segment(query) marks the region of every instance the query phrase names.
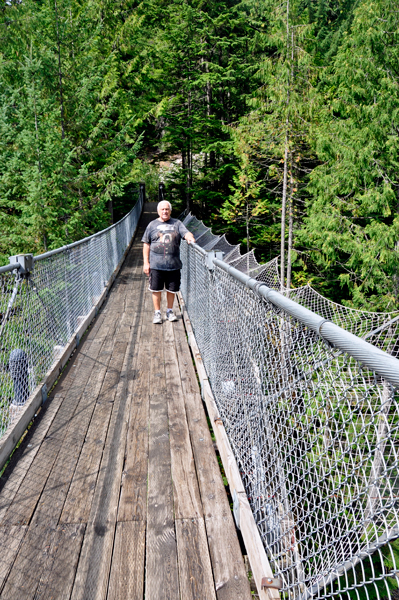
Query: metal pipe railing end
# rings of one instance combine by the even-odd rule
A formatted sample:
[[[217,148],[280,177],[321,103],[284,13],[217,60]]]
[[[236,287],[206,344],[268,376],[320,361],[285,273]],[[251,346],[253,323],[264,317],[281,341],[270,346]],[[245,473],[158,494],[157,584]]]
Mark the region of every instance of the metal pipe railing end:
[[[6,273],[9,272],[16,270],[18,270],[21,268],[21,264],[17,262],[16,263],[7,265],[0,267],[0,274]]]

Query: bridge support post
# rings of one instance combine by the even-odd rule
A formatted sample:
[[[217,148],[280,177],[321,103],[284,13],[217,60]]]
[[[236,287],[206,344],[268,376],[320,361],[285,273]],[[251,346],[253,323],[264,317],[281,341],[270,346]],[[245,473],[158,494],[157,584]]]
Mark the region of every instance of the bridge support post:
[[[158,202],[165,200],[165,184],[162,182],[159,183],[158,196]]]
[[[142,181],[139,185],[140,189],[140,194],[143,202],[143,204],[146,200],[145,183],[143,182]]]

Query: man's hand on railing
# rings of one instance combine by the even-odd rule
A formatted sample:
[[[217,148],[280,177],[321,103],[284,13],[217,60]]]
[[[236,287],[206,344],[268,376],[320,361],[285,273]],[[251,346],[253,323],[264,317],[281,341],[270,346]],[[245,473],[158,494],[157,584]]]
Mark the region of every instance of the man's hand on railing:
[[[189,244],[191,243],[195,243],[196,239],[195,241],[194,235],[190,232],[187,232],[184,237],[184,238]]]

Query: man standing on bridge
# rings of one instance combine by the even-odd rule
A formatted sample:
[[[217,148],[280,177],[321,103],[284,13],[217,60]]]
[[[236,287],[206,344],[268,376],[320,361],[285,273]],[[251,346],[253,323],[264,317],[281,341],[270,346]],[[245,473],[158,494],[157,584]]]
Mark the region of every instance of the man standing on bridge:
[[[157,210],[159,217],[149,223],[141,240],[144,244],[143,249],[143,257],[144,261],[143,270],[149,278],[149,289],[152,293],[154,309],[153,324],[162,324],[162,320],[160,308],[161,300],[161,293],[166,287],[167,295],[167,307],[166,318],[170,321],[176,321],[176,317],[173,311],[174,296],[180,290],[180,273],[182,266],[180,258],[180,242],[183,237],[188,243],[195,242],[195,239],[180,220],[171,218],[172,205],[167,201],[158,202]]]

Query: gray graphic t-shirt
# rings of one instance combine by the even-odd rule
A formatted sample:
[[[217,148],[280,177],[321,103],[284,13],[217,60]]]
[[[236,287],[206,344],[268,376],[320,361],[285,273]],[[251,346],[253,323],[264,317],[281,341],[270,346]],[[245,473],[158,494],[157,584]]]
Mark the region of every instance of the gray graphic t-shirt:
[[[150,268],[153,269],[170,271],[183,268],[180,258],[180,242],[188,230],[179,219],[170,218],[167,222],[162,222],[158,219],[150,222],[146,229],[141,241],[150,244]]]

